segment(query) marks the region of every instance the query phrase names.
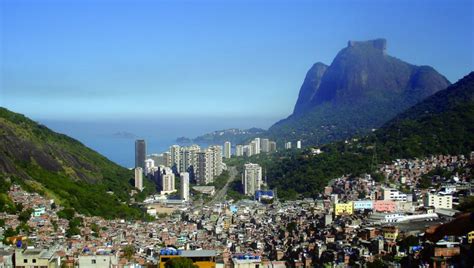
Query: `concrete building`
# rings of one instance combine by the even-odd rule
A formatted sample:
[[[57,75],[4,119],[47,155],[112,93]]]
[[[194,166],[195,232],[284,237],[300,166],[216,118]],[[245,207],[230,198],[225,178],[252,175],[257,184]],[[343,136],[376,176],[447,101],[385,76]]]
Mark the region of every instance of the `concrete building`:
[[[444,209],[452,209],[452,195],[442,195],[440,194],[426,193],[423,199],[423,203],[425,207],[433,207],[437,209],[441,208]]]
[[[236,145],[235,151],[235,155],[238,157],[243,156],[244,154],[244,152],[243,145]]]
[[[78,267],[83,268],[93,268],[112,267],[117,267],[118,265],[118,261],[119,259],[117,255],[113,254],[103,254],[99,255],[79,255],[77,259],[78,259]]]
[[[291,142],[286,142],[285,145],[285,149],[288,149],[286,150],[291,149],[292,145]]]
[[[135,167],[141,167],[143,170],[145,167],[146,149],[146,145],[145,140],[136,140],[135,143]]]
[[[258,154],[258,146],[256,141],[254,140],[252,141],[251,141],[249,145],[250,153],[248,156],[250,156]]]
[[[209,150],[205,150],[203,151],[198,153],[197,156],[198,159],[197,164],[195,170],[195,177],[197,181],[198,184],[203,185],[213,182],[213,171],[214,159],[213,152]]]
[[[216,260],[217,252],[214,250],[183,250],[175,253],[165,252],[160,252],[159,268],[166,268],[166,263],[169,259],[182,257],[190,259],[194,265],[200,268],[211,268],[216,267]]]
[[[272,152],[276,152],[277,150],[277,146],[276,142],[272,141],[270,141],[269,144],[269,151]]]
[[[171,167],[175,167],[179,172],[180,160],[180,155],[181,147],[178,145],[172,145],[169,150],[170,151],[171,161]]]
[[[198,154],[201,150],[200,146],[196,145],[192,145],[187,147],[182,147],[180,151],[180,163],[178,171],[181,172],[192,172],[197,164],[198,158]]]
[[[299,149],[303,148],[302,147],[302,145],[301,140],[298,140],[296,144],[296,148]]]
[[[223,170],[222,153],[222,146],[215,145],[213,146],[209,146],[208,150],[210,150],[212,154],[213,160],[212,162],[213,164],[212,168],[213,176],[214,177],[221,175]]]
[[[353,204],[354,210],[358,210],[373,209],[373,201],[371,200],[355,200],[357,201],[353,201]]]
[[[135,181],[135,188],[141,191],[143,191],[143,169],[140,167],[136,167],[135,170],[134,183]]]
[[[396,204],[394,201],[390,200],[375,200],[373,203],[373,207],[374,211],[381,212],[394,212],[396,209]]]
[[[257,138],[254,139],[255,145],[256,146],[255,150],[255,154],[260,154],[261,150],[261,139],[257,137]]]
[[[383,188],[382,191],[382,196],[383,200],[402,201],[407,201],[407,194],[405,194],[395,189],[391,188]]]
[[[270,151],[270,140],[265,138],[263,139],[261,139],[261,151],[265,153],[269,153]]]
[[[244,172],[242,180],[244,190],[244,194],[249,196],[253,196],[257,190],[261,190],[262,180],[262,169],[260,165],[251,163],[249,163],[244,165]]]
[[[155,168],[155,161],[153,159],[149,158],[145,160],[145,165],[144,172],[145,170],[145,175],[147,175],[154,172]]]
[[[161,179],[161,194],[167,194],[172,193],[176,191],[175,186],[175,176],[173,172],[167,172],[166,174],[162,174]]]
[[[180,179],[181,195],[181,199],[185,201],[189,201],[189,173],[187,172],[182,172],[180,175]]]
[[[243,155],[247,156],[248,157],[252,156],[252,152],[251,147],[250,145],[244,145],[243,148]]]
[[[335,216],[344,215],[352,215],[353,213],[353,203],[351,202],[347,202],[349,203],[338,203],[334,205],[334,212]]]
[[[224,158],[229,158],[227,159],[231,158],[231,142],[227,141],[224,144]]]
[[[35,249],[15,249],[15,267],[31,268],[44,267],[53,268],[60,267],[60,257],[56,255],[56,251],[53,248],[49,250],[43,249],[33,248]]]
[[[171,167],[172,165],[171,155],[170,152],[164,152],[163,155],[163,165],[167,167]]]

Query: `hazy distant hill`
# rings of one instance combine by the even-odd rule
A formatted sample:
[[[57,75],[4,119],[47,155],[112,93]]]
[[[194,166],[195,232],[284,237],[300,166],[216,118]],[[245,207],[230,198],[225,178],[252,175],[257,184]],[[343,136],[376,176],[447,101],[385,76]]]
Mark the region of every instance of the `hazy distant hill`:
[[[226,141],[230,141],[233,145],[237,144],[241,144],[256,136],[263,134],[266,130],[258,128],[242,129],[233,128],[227,129],[214,131],[197,137],[193,139],[191,139],[184,137],[178,138],[177,141],[179,143],[186,143],[209,144],[222,144]]]
[[[349,41],[348,46],[339,52],[329,67],[321,63],[317,63],[308,71],[292,115],[278,122],[269,129],[269,136],[282,141],[302,139],[305,144],[319,144],[347,138],[357,134],[362,134],[379,127],[399,113],[436,92],[445,88],[451,83],[430,66],[415,66],[388,55],[386,51],[386,39],[378,39],[363,42]]]
[[[139,211],[122,204],[129,199],[128,193],[132,188],[128,181],[132,176],[132,172],[116,164],[79,142],[65,135],[56,133],[24,116],[0,107],[0,174],[5,177],[10,177],[31,190],[40,192],[58,200],[64,205],[73,207],[79,212],[92,215],[98,215],[106,217],[135,217],[139,215]],[[113,195],[105,192],[114,191]]]
[[[319,155],[314,156],[309,153],[295,154],[288,157],[276,157],[270,165],[266,165],[269,184],[271,188],[277,188],[281,197],[295,198],[297,194],[314,197],[320,192],[330,179],[346,174],[357,174],[373,172],[373,156],[377,156],[376,160],[380,163],[398,158],[406,158],[423,157],[433,154],[463,154],[469,157],[470,152],[474,151],[474,72],[471,73],[446,89],[439,92],[403,112],[373,133],[356,141],[331,143],[322,147],[323,153]]]

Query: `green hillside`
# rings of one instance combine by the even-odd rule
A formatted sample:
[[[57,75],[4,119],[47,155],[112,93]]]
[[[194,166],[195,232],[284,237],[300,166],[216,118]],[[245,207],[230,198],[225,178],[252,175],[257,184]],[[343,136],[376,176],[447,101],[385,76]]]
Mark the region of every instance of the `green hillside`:
[[[77,211],[88,215],[99,215],[107,218],[120,217],[127,218],[140,216],[140,209],[128,207],[129,195],[132,186],[129,182],[133,175],[131,171],[116,164],[79,142],[65,135],[56,133],[46,127],[35,122],[20,114],[14,113],[4,108],[0,108],[0,172],[3,176],[23,185],[27,190],[36,191],[54,199],[62,205],[73,208]]]

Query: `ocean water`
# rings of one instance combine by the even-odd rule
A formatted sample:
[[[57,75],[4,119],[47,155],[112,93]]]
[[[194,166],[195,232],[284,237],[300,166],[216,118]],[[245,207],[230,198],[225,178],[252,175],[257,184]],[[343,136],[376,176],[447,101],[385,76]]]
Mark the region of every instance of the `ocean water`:
[[[65,120],[56,120],[46,119],[37,121],[42,124],[57,132],[65,134],[78,140],[87,146],[102,154],[118,164],[128,168],[134,166],[134,143],[136,139],[145,139],[147,144],[147,154],[165,152],[171,145],[176,144],[176,138],[183,136],[192,138],[212,131],[234,127],[239,128],[244,128],[257,127],[266,128],[276,121],[275,119],[249,119],[241,118],[237,119],[229,118],[210,118],[188,119],[178,118],[180,119],[154,120],[126,119],[122,120],[97,120],[93,121]]]

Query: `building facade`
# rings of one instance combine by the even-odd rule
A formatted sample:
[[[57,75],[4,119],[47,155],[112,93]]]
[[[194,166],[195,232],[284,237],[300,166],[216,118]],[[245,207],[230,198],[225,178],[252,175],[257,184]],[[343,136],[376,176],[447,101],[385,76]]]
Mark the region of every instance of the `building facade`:
[[[146,149],[146,145],[145,140],[136,140],[135,143],[135,167],[141,167],[143,170],[145,167]]]
[[[229,158],[227,159],[231,158],[231,142],[227,141],[224,144],[224,158]]]
[[[189,182],[190,184],[189,177],[189,173],[187,172],[182,172],[180,175],[181,198],[181,199],[185,201],[189,201]]]
[[[243,179],[242,181],[244,190],[244,194],[249,196],[253,196],[257,190],[261,190],[262,180],[262,169],[260,165],[251,163],[249,163],[244,165],[244,170]]]
[[[134,180],[135,184],[135,188],[141,191],[143,190],[143,169],[140,167],[136,167],[135,169]]]

